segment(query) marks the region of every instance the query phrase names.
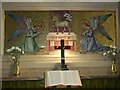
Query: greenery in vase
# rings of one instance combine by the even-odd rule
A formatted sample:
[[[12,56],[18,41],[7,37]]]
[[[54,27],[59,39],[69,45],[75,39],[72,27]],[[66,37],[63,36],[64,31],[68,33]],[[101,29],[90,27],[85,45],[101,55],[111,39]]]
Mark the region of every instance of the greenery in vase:
[[[120,48],[118,49],[117,47],[110,45],[108,49],[109,50],[105,50],[107,51],[102,54],[105,56],[106,56],[112,60],[116,60],[120,58]]]

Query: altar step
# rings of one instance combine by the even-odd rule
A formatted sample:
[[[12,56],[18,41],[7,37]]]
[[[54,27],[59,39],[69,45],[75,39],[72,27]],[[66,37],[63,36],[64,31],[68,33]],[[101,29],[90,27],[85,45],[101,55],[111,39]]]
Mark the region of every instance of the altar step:
[[[46,71],[53,70],[59,70],[61,61],[60,62],[61,58],[60,57],[53,55],[44,55],[46,56],[40,55],[23,55],[19,57],[20,67],[20,78],[23,79],[37,79],[44,78],[44,74]],[[86,55],[82,54],[84,55],[69,56],[65,57],[66,63],[69,69],[72,70],[78,70],[80,72],[80,76],[87,76],[85,77],[92,76],[100,76],[111,75],[111,61],[104,58],[99,55],[94,55],[94,57],[91,57],[91,55]],[[4,79],[9,79],[13,77],[13,64],[10,56],[4,56],[3,59],[2,64],[2,68],[3,74],[2,72],[3,78]]]

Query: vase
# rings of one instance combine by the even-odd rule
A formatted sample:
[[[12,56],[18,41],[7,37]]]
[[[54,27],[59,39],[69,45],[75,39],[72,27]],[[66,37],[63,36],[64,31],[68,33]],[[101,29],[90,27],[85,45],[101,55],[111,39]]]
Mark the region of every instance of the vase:
[[[113,74],[117,73],[117,69],[116,60],[112,60],[112,74]]]
[[[20,73],[20,67],[19,62],[15,62],[17,63],[14,63],[14,75],[18,77],[19,77]]]

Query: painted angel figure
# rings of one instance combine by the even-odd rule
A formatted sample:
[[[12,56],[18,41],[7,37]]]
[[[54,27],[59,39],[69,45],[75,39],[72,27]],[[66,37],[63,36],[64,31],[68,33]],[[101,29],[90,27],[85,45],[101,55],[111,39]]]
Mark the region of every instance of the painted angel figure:
[[[12,41],[24,33],[26,34],[26,36],[22,46],[20,46],[25,52],[26,53],[33,53],[39,50],[39,48],[36,41],[35,42],[35,38],[40,34],[40,31],[41,33],[44,27],[43,23],[40,22],[42,21],[37,21],[33,23],[32,18],[23,16],[24,17],[15,15],[12,13],[7,14],[18,24],[18,28],[14,31],[16,32],[13,32],[10,36],[7,41],[10,42]]]
[[[106,32],[104,27],[103,24],[112,14],[104,14],[106,15],[97,16],[90,19],[90,22],[89,22],[86,20],[81,21],[81,27],[84,28],[84,32],[81,33],[82,36],[85,36],[85,38],[83,38],[80,42],[80,43],[82,47],[81,53],[82,52],[91,52],[102,51],[108,49],[106,47],[100,44],[98,44],[97,45],[96,40],[94,36],[96,33],[97,32],[98,32],[108,39],[108,40],[112,40],[113,41],[110,35]]]
[[[39,32],[35,32],[34,30],[30,29],[29,32],[27,32],[24,42],[23,46],[22,47],[23,50],[27,53],[34,53],[38,51],[40,49],[35,40],[35,39],[39,34]]]
[[[8,13],[9,16],[15,21],[18,26],[15,31],[15,32],[12,33],[9,37],[7,41],[7,42],[11,42],[12,41],[23,34],[24,33],[30,32],[28,31],[32,28],[33,29],[34,27],[34,31],[40,32],[41,33],[44,29],[44,22],[43,22],[39,20],[38,20],[34,22],[33,21],[31,17],[23,16],[18,16],[12,13]]]

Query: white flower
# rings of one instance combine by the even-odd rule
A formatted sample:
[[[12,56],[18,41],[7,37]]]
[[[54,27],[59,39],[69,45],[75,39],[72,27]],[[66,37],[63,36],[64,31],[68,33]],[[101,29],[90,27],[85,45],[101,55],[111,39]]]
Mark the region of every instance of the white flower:
[[[110,53],[110,51],[107,51],[107,53]]]
[[[22,54],[24,54],[24,51],[22,51]]]
[[[19,47],[15,47],[15,48],[19,50]]]
[[[22,51],[21,48],[17,47],[16,46],[16,50],[20,51],[21,52]]]
[[[117,54],[114,52],[111,54],[114,56]]]
[[[12,49],[7,49],[8,54],[11,50]]]
[[[110,49],[111,48],[114,46],[110,45]]]
[[[120,49],[118,49],[118,48],[114,46],[114,48],[111,44],[109,48],[105,53],[104,51],[103,55],[106,55],[112,59],[116,59],[115,60],[119,58],[120,58]]]
[[[16,59],[15,55],[14,57],[13,55],[12,59]]]
[[[107,53],[105,52],[103,53],[104,57]]]
[[[19,48],[18,49],[21,53],[22,50]]]
[[[16,48],[14,46],[10,49],[14,50]]]

